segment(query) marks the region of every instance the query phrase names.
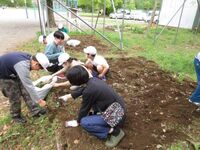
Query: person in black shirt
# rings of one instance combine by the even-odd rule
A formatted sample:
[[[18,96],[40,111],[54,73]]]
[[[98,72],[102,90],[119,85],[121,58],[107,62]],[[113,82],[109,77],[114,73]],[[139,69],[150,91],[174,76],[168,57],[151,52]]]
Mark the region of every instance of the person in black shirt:
[[[113,147],[117,145],[121,140],[124,136],[125,134],[121,128],[121,125],[123,125],[125,118],[125,106],[123,98],[122,98],[109,86],[103,81],[97,78],[91,77],[89,77],[89,75],[87,71],[84,67],[80,66],[74,66],[67,72],[66,76],[69,81],[71,85],[82,86],[81,91],[77,92],[71,94],[74,99],[81,95],[82,95],[82,100],[81,107],[80,107],[77,121],[86,131],[100,139],[107,139],[105,144],[109,147]],[[114,103],[114,102],[118,102],[121,106],[124,112],[124,114],[122,118],[119,122],[118,124],[113,127],[110,126],[103,118],[101,113],[105,111],[110,105]],[[93,110],[92,116],[91,114],[90,110]],[[109,133],[110,134],[111,134],[110,138],[108,138]]]

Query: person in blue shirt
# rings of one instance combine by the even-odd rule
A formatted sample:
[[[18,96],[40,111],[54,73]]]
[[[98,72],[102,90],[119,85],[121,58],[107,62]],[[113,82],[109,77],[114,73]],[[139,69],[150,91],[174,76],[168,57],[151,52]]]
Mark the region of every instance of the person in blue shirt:
[[[62,32],[58,31],[57,31],[53,34],[54,36],[54,41],[48,44],[45,48],[45,54],[49,60],[52,65],[46,69],[50,72],[53,72],[54,73],[63,68],[60,66],[58,66],[58,58],[61,53],[65,52],[64,47],[64,34]]]
[[[45,109],[38,107],[38,103],[43,108],[46,104],[46,102],[42,99],[39,96],[31,80],[30,75],[30,71],[32,70],[36,70],[45,69],[49,66],[49,62],[47,58],[44,54],[40,53],[36,54],[35,56],[31,56],[30,54],[19,52],[13,52],[0,56],[0,89],[5,97],[8,97],[10,104],[10,111],[11,115],[14,120],[15,121],[21,123],[25,123],[26,119],[22,116],[21,111],[21,101],[20,97],[22,96],[31,113],[33,117],[36,117],[46,113]]]

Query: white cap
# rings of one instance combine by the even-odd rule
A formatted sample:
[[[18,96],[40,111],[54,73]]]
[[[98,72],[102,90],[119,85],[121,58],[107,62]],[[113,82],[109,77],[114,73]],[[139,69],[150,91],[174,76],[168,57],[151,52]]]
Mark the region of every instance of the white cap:
[[[95,55],[97,52],[96,48],[93,46],[89,46],[86,48],[84,48],[83,52],[84,50],[84,53],[88,54]]]
[[[44,41],[43,36],[44,35],[40,35],[38,39],[39,43],[43,43],[43,39]]]
[[[67,53],[61,53],[58,58],[59,65],[58,63],[59,67],[60,66],[70,58],[69,54]]]
[[[49,71],[46,69],[50,64],[50,63],[46,55],[42,53],[37,53],[35,57],[36,57],[37,60],[43,68],[44,70]]]
[[[58,24],[58,29],[62,29],[63,28],[63,24],[61,23]]]

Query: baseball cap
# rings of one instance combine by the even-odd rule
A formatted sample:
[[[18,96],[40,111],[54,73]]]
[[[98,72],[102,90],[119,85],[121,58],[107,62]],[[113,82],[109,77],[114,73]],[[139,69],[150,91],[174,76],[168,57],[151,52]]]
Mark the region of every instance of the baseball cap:
[[[35,57],[36,57],[37,60],[43,68],[44,70],[49,71],[46,69],[50,64],[50,63],[46,55],[42,53],[37,53]]]
[[[59,67],[60,66],[70,58],[69,54],[67,53],[61,53],[58,58],[59,65],[58,63]]]
[[[89,46],[86,48],[84,48],[83,52],[84,50],[84,53],[88,54],[95,55],[97,52],[96,48],[93,46]]]

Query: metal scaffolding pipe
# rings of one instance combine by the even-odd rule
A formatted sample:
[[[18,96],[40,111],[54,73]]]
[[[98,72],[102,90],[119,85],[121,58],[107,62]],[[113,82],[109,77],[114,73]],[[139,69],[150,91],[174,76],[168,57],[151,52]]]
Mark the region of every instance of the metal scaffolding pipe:
[[[52,9],[51,7],[47,6],[47,8],[54,12],[59,16],[61,17],[74,26],[83,32],[86,33],[85,31],[84,31],[73,23],[66,18],[61,15]]]
[[[97,31],[97,30],[92,27],[85,21],[80,17],[76,15],[76,14],[67,7],[60,2],[61,1],[55,0],[56,1],[69,11],[75,16],[88,26],[90,28],[97,33],[103,38],[108,41],[108,42],[114,46],[118,49],[120,50],[120,48],[111,41],[101,33]]]

